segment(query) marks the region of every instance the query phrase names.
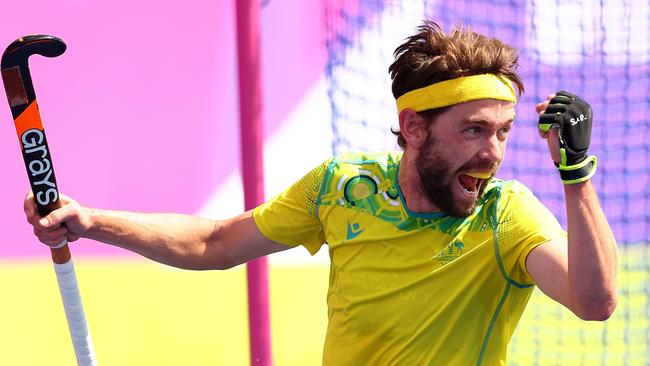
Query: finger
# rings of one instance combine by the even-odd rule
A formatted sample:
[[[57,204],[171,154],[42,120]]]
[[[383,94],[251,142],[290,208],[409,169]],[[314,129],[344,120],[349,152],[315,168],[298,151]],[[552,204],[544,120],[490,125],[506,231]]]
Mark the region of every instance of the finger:
[[[550,101],[551,104],[570,104],[574,99],[574,98],[569,96],[558,93]]]
[[[48,220],[51,214],[45,217],[41,217],[37,215],[32,216],[32,218],[28,220],[32,226],[36,229],[43,231],[52,231],[62,226],[62,223],[58,222],[52,222]],[[56,211],[56,210],[52,212],[54,213]]]
[[[547,107],[545,111],[546,114],[559,114],[563,113],[568,109],[568,105],[564,104],[556,104],[552,103],[547,106]]]
[[[556,114],[543,113],[540,117],[538,123],[538,128],[541,132],[546,133],[552,128],[559,125],[558,120],[557,122]]]
[[[32,191],[29,191],[26,196],[24,202],[24,211],[26,216],[28,220],[34,216],[36,212],[36,207],[33,194]]]
[[[54,228],[58,225],[64,224],[68,220],[69,220],[75,216],[77,212],[73,204],[66,204],[60,208],[53,211],[49,214],[38,221],[39,225],[44,229]]]
[[[563,97],[568,99],[571,101],[578,99],[580,99],[578,96],[572,93],[563,90],[556,93],[556,97]]]
[[[540,129],[538,129],[538,133],[540,137],[544,139],[548,138],[548,135],[549,131],[544,131]]]
[[[54,247],[58,247],[60,243],[64,242],[67,236],[49,237],[37,236],[38,240],[42,243],[49,246]]]
[[[550,129],[548,134],[547,143],[553,162],[557,163],[561,161],[560,152],[560,142],[559,138],[561,130],[560,130],[559,126],[555,126]]]
[[[555,135],[551,134],[555,132],[559,137],[560,126],[556,124],[555,124],[551,126],[548,131],[544,132],[544,131],[538,129],[539,134],[542,138],[547,139],[547,138],[555,136]]]
[[[56,229],[47,231],[45,231],[34,228],[34,234],[43,242],[52,242],[56,241],[60,242],[65,239],[68,234],[68,230],[65,226],[61,226]]]
[[[51,225],[47,224],[45,220],[36,213],[30,217],[28,217],[27,221],[36,229],[43,231],[51,231],[56,229],[62,226],[60,223],[52,224]]]
[[[48,246],[55,248],[60,248],[65,241],[65,237],[59,240],[38,240],[40,241]]]
[[[541,102],[536,104],[536,109],[537,113],[541,115],[547,107],[549,103],[548,99],[547,101]]]
[[[81,236],[77,235],[68,234],[66,237],[67,241],[69,242],[73,242],[79,239],[80,237]]]

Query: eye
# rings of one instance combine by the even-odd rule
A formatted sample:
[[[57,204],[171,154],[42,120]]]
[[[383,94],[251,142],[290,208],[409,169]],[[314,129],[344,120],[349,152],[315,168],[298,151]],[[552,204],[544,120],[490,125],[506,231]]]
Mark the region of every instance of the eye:
[[[470,135],[478,135],[482,133],[483,131],[482,127],[480,126],[472,126],[467,128],[463,131],[463,132]]]
[[[511,126],[506,126],[498,130],[498,132],[499,136],[503,138],[507,137],[511,129]]]

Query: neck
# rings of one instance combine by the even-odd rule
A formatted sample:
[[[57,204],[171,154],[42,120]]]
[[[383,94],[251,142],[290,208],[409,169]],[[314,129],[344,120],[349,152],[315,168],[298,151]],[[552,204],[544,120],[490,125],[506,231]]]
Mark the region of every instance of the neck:
[[[438,212],[441,210],[431,202],[422,189],[420,178],[416,165],[417,152],[405,150],[403,154],[400,164],[398,179],[399,186],[407,207],[411,211],[417,213],[429,213]]]

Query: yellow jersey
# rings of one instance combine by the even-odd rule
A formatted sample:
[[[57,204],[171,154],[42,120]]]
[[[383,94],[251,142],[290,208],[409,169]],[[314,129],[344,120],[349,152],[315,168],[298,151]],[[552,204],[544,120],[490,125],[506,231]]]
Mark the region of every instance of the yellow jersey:
[[[327,300],[329,320],[323,354],[323,365],[505,365],[507,345],[533,289],[533,283],[525,267],[526,256],[536,246],[553,239],[566,239],[566,234],[552,214],[519,182],[493,179],[470,217],[458,218],[439,213],[426,214],[411,212],[406,205],[398,183],[400,151],[368,154],[346,153],[325,161],[285,191],[254,210],[254,219],[261,232],[271,240],[291,246],[304,245],[312,254],[317,252],[323,243],[328,243],[331,262]]]

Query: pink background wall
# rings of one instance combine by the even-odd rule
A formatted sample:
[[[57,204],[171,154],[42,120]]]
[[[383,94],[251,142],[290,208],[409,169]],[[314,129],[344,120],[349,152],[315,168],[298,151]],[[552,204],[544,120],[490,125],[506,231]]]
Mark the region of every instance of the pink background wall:
[[[19,36],[42,33],[59,36],[68,44],[68,51],[58,58],[48,59],[36,56],[30,59],[31,71],[61,190],[86,205],[104,208],[144,211],[195,213],[208,197],[239,164],[239,157],[234,8],[235,1],[194,0],[189,2],[127,1],[97,2],[86,0],[49,1],[34,0],[27,2],[11,2],[2,7],[6,16],[0,24],[0,46],[4,48]],[[277,129],[305,92],[323,72],[325,57],[323,45],[321,2],[271,1],[262,11],[263,65],[266,109],[265,132],[268,136]],[[28,186],[9,108],[0,104],[0,168],[3,172],[0,187],[0,227],[5,237],[0,246],[0,259],[47,257],[48,251],[36,243],[22,212],[22,201]],[[124,255],[125,251],[83,240],[72,248],[76,255]]]

